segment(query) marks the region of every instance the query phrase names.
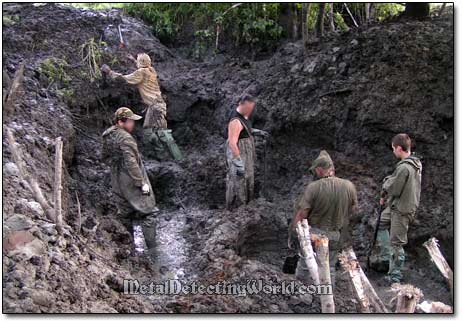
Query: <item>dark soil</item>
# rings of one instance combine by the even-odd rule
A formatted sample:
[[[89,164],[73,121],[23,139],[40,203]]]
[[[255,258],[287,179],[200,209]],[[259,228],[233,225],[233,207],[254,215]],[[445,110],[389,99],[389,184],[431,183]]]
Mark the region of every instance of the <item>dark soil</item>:
[[[97,12],[55,5],[5,4],[2,13],[15,18],[3,27],[3,75],[11,79],[22,61],[26,64],[22,95],[16,102],[14,112],[4,116],[3,157],[3,236],[23,231],[31,232],[40,247],[3,250],[3,312],[320,312],[319,297],[310,295],[190,296],[128,296],[121,293],[121,281],[125,278],[161,281],[172,278],[209,283],[225,281],[230,283],[261,279],[270,284],[294,280],[294,276],[281,271],[286,257],[295,255],[286,245],[288,223],[292,215],[295,200],[311,178],[307,173],[308,165],[321,149],[327,149],[335,162],[338,176],[354,181],[359,194],[359,209],[351,224],[352,242],[357,255],[363,263],[371,240],[381,179],[392,171],[395,162],[388,143],[394,134],[407,131],[415,140],[415,151],[422,159],[424,168],[421,205],[418,212],[419,223],[410,228],[405,281],[422,289],[425,299],[451,304],[451,298],[443,278],[431,262],[421,243],[433,236],[440,240],[442,250],[452,267],[454,261],[453,192],[454,97],[453,80],[453,15],[424,21],[402,21],[386,23],[337,35],[328,35],[322,43],[312,43],[306,55],[300,43],[285,43],[270,58],[254,61],[235,56],[219,55],[200,63],[189,61],[161,44],[141,21],[123,16],[119,11]],[[149,256],[133,254],[128,233],[119,222],[112,202],[108,167],[100,161],[101,136],[116,108],[126,105],[141,113],[142,106],[136,89],[102,78],[92,81],[79,53],[80,46],[92,38],[101,42],[101,63],[109,63],[116,71],[127,72],[134,68],[126,57],[127,53],[148,52],[153,59],[168,106],[168,121],[186,158],[180,163],[144,160],[162,211],[158,218],[158,248]],[[271,138],[266,147],[267,171],[265,179],[263,168],[264,143],[257,140],[257,200],[233,213],[224,209],[225,174],[223,145],[227,115],[235,107],[237,98],[244,90],[259,97],[255,127],[270,131]],[[54,138],[63,136],[66,168],[64,188],[66,235],[59,237],[17,175],[5,134],[6,126],[12,130],[23,152],[28,171],[34,175],[48,200],[52,199],[53,182]],[[351,291],[344,275],[339,274],[335,295],[337,312],[357,312]],[[51,57],[63,60],[65,77],[53,79],[43,71],[43,65]],[[382,275],[371,271],[368,275],[382,297],[388,301],[392,297]],[[121,24],[127,49],[120,49],[117,28]],[[77,194],[81,203],[82,229],[78,231]]]

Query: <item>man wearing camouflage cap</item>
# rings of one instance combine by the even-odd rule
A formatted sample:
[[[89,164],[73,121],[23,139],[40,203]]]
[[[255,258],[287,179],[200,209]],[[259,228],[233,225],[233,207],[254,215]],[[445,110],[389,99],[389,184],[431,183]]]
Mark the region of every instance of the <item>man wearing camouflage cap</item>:
[[[310,172],[314,175],[316,179],[305,187],[304,191],[295,207],[296,209],[294,217],[289,228],[289,248],[291,248],[296,225],[301,220],[307,218],[313,233],[324,234],[329,238],[329,259],[332,284],[335,282],[335,267],[337,260],[338,251],[342,248],[347,240],[349,220],[357,206],[357,195],[355,186],[350,181],[336,177],[333,161],[327,152],[323,150],[315,160],[310,168]],[[297,278],[307,283],[312,282],[304,258],[301,257],[297,264],[296,273]]]
[[[132,85],[136,85],[141,96],[143,102],[146,106],[145,120],[143,126],[143,141],[148,147],[153,149],[153,151],[147,150],[148,156],[153,152],[152,156],[161,160],[164,152],[164,146],[166,146],[175,160],[182,160],[182,155],[171,133],[171,130],[167,128],[167,119],[166,121],[167,108],[166,104],[162,96],[155,69],[152,67],[150,57],[144,53],[139,53],[136,60],[131,55],[128,57],[136,62],[137,70],[131,74],[125,75],[112,71],[107,65],[103,65],[101,70],[109,75],[113,79],[121,79]]]
[[[110,165],[111,169],[111,181],[113,193],[116,200],[117,207],[121,220],[133,237],[133,220],[142,219],[142,224],[143,231],[147,245],[150,249],[154,246],[155,236],[155,223],[153,214],[158,211],[154,194],[147,174],[142,162],[135,138],[130,133],[134,130],[136,120],[140,120],[142,117],[133,113],[128,107],[121,107],[115,112],[114,119],[114,125],[107,129],[103,134],[103,146],[102,155],[103,161]]]

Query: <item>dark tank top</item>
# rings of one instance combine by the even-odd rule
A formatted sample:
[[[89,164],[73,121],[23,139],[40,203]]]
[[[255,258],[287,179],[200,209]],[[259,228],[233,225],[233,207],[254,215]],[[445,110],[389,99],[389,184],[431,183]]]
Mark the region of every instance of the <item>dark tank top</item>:
[[[249,119],[247,119],[241,114],[236,110],[233,110],[231,113],[228,124],[231,121],[236,118],[239,119],[244,128],[240,133],[239,138],[239,140],[245,138],[247,138],[251,136],[250,132],[252,128],[252,121]]]

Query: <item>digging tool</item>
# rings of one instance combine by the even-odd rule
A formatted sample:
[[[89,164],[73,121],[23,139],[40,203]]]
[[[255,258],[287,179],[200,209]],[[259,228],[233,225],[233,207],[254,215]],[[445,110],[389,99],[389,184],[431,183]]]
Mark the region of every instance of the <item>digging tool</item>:
[[[264,161],[263,176],[262,193],[263,197],[267,198],[267,193],[266,189],[267,183],[267,140],[268,139],[264,138],[264,149],[263,153]]]
[[[374,234],[370,249],[369,249],[367,257],[367,267],[369,270],[370,266],[370,258],[376,242],[379,229],[379,228],[381,217],[383,210],[383,205],[380,205],[379,208],[379,212],[376,225],[375,226]]]
[[[124,47],[125,49],[125,44],[123,38],[121,30],[121,26],[119,23],[118,27],[119,41],[120,39],[119,48],[123,49]]]

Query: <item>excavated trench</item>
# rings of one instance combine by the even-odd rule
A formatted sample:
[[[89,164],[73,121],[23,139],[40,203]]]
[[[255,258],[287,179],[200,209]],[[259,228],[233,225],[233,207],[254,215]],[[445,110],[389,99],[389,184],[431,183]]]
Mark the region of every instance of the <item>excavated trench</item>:
[[[204,252],[202,248],[206,238],[210,237],[207,226],[225,216],[234,216],[224,209],[224,199],[225,177],[223,151],[224,138],[219,132],[212,102],[199,102],[192,107],[187,119],[170,123],[177,141],[186,156],[182,162],[144,160],[161,212],[157,218],[156,249],[148,251],[144,249],[139,252],[151,260],[152,278],[157,280],[176,279],[190,281],[200,278],[207,278],[197,260],[212,256]],[[297,258],[296,251],[287,249],[287,228],[293,209],[293,205],[304,184],[312,180],[309,176],[296,177],[297,173],[303,174],[305,165],[294,171],[293,165],[304,163],[295,156],[306,136],[304,126],[289,131],[283,130],[267,144],[267,167],[265,192],[262,191],[264,146],[263,142],[257,142],[256,193],[260,198],[244,210],[257,216],[240,224],[231,243],[225,246],[243,259],[254,260],[281,272],[294,274]],[[96,100],[94,104],[83,109],[86,128],[77,131],[75,161],[97,157],[100,149],[100,135],[110,124],[112,111],[119,106],[135,106],[136,112],[141,113],[137,97],[129,93],[121,98],[108,97]],[[360,204],[358,214],[351,221],[352,243],[359,257],[363,259],[370,239],[368,212],[373,212],[374,185],[371,180],[372,174],[366,165],[358,164],[357,159],[334,151],[333,156],[337,163],[338,176],[342,176],[354,169],[358,176],[351,178],[360,192]],[[410,251],[405,273],[419,284],[430,273],[420,266],[425,257],[425,253]],[[95,184],[106,193],[110,188],[107,166],[98,164],[105,174],[101,182],[87,184],[83,181],[78,184],[84,194],[89,187],[94,194]],[[348,282],[340,278],[338,300],[348,312],[353,307],[343,300],[343,293],[349,293]],[[102,213],[114,213],[115,209],[109,198],[103,201],[93,194],[99,200],[95,203]],[[387,290],[381,274],[370,271],[369,276],[380,292]],[[311,137],[321,140],[324,132],[311,129]],[[315,155],[318,150],[306,146],[304,154]],[[434,281],[430,284],[434,287],[442,280],[432,272]],[[439,296],[446,297],[444,286],[438,289]],[[134,134],[141,143],[140,126]],[[335,146],[335,142],[325,141],[326,146]],[[263,204],[264,210],[258,209]],[[99,163],[94,159],[93,164]],[[290,141],[283,140],[290,137]]]

